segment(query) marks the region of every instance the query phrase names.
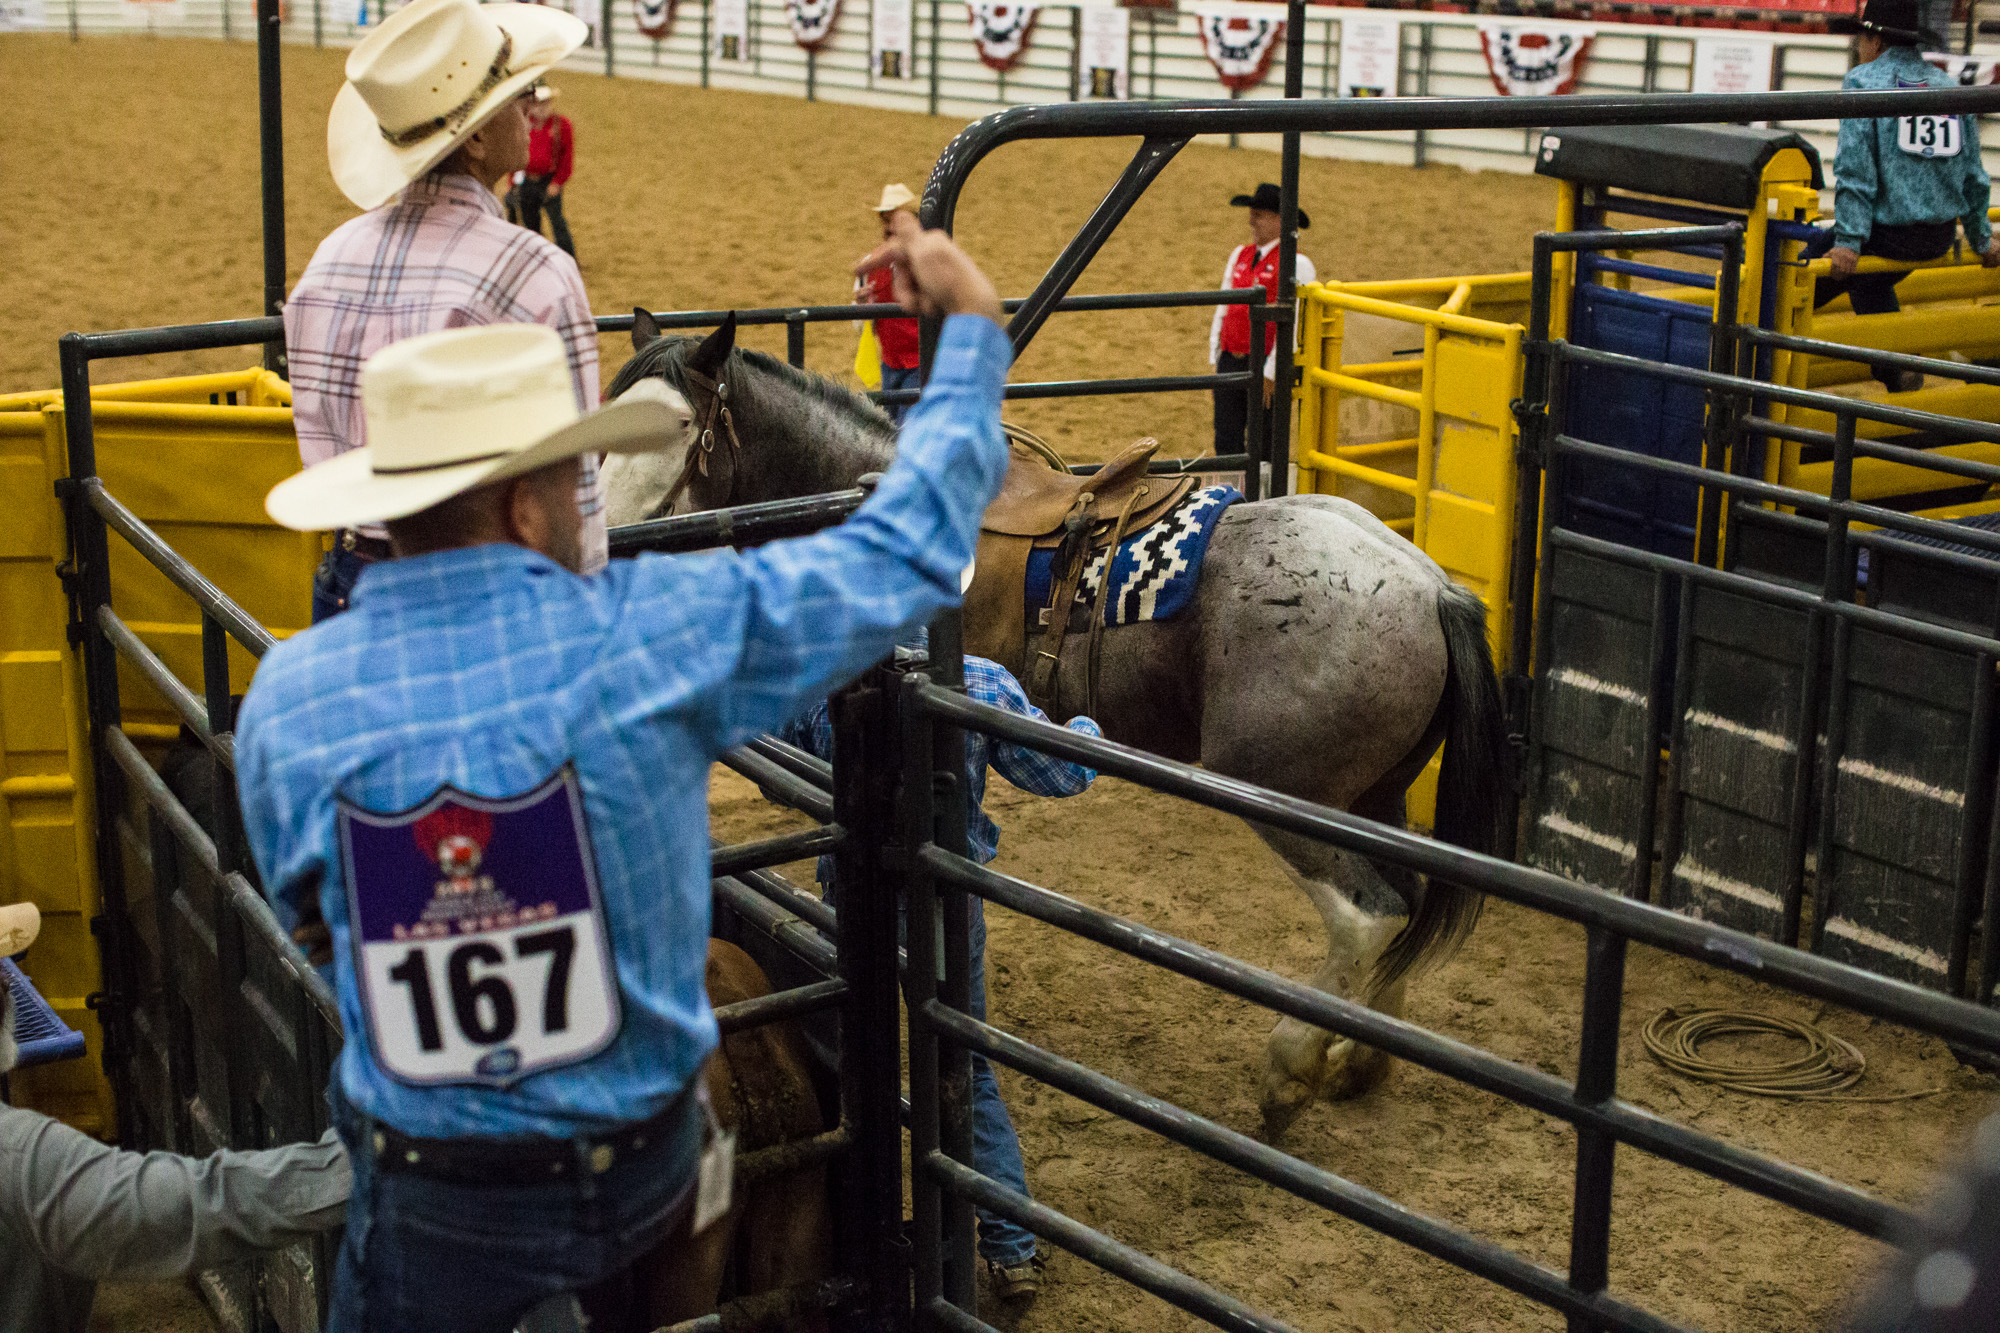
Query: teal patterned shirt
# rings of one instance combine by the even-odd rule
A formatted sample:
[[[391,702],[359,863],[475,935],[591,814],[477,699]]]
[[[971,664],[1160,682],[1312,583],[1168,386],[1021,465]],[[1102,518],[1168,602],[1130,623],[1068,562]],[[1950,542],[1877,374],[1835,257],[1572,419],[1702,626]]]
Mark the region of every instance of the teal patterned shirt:
[[[1834,169],[1836,180],[1836,245],[1860,251],[1878,225],[1902,225],[1960,220],[1971,248],[1982,252],[1992,238],[1988,218],[1990,183],[1981,156],[1977,116],[1969,115],[1946,117],[1890,117],[1841,120]],[[1844,90],[1882,90],[1955,87],[1952,80],[1910,47],[1892,47],[1875,60],[1851,69],[1843,81]],[[1936,122],[1956,121],[1960,140],[1955,146],[1948,142],[1950,131]]]

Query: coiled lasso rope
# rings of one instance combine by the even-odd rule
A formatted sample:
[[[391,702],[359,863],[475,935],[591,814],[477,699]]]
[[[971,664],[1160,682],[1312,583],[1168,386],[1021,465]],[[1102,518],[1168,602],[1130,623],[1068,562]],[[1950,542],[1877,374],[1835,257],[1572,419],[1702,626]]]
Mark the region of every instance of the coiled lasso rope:
[[[1866,1059],[1856,1046],[1811,1023],[1742,1010],[1704,1009],[1684,1013],[1668,1007],[1646,1024],[1641,1037],[1652,1058],[1668,1069],[1700,1081],[1756,1096],[1862,1102],[1892,1102],[1918,1098],[1944,1091],[1941,1087],[1899,1094],[1857,1095],[1847,1091],[1860,1082],[1866,1070]],[[1699,1051],[1703,1044],[1716,1038],[1739,1035],[1779,1036],[1804,1044],[1804,1052],[1792,1058],[1724,1061],[1706,1058]]]

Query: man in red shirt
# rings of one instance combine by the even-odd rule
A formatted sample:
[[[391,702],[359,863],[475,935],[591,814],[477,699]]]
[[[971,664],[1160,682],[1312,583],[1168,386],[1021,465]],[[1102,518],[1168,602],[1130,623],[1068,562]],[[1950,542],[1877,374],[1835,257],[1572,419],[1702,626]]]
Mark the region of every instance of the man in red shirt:
[[[1233,249],[1225,265],[1220,288],[1226,290],[1263,286],[1267,302],[1276,303],[1279,293],[1280,187],[1269,182],[1259,184],[1253,194],[1233,196],[1231,206],[1248,207],[1251,242]],[[1218,373],[1241,373],[1251,366],[1251,324],[1247,307],[1241,305],[1217,306],[1211,327],[1209,358]],[[1214,390],[1214,452],[1218,455],[1241,452],[1245,449],[1248,405],[1242,388]],[[1275,326],[1267,324],[1263,349],[1264,405],[1271,406],[1275,379]],[[1295,284],[1301,286],[1316,281],[1316,267],[1304,254],[1298,254],[1294,267]],[[1311,225],[1306,211],[1298,210],[1298,226],[1302,231]]]
[[[878,319],[872,322],[880,356],[882,379],[882,390],[918,389],[920,359],[918,322],[913,318]],[[874,212],[879,216],[883,240],[892,238],[892,218],[898,211],[917,215],[917,197],[902,183],[886,185]],[[855,298],[859,304],[895,303],[891,279],[887,268],[876,268],[864,274],[859,263],[856,267]],[[884,404],[884,409],[899,425],[910,404]]]
[[[542,212],[548,212],[555,244],[574,258],[573,240],[564,218],[562,194],[574,166],[574,139],[572,122],[554,109],[557,90],[545,84],[536,88],[536,100],[530,104],[529,162],[515,195],[523,226],[540,235]]]

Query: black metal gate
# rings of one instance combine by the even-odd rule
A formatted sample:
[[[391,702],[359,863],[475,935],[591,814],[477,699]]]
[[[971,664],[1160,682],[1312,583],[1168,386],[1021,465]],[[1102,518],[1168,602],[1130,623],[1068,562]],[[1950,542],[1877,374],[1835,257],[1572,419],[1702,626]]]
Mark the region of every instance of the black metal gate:
[[[1535,582],[1533,701],[1527,732],[1523,857],[1567,876],[1792,944],[1917,984],[1967,994],[1973,938],[2000,898],[2000,840],[1995,839],[1995,660],[2000,658],[2000,536],[1851,500],[1854,460],[1871,457],[1996,484],[2000,468],[1860,435],[1858,422],[1881,423],[1938,443],[2000,440],[1993,425],[1734,376],[1767,347],[1853,358],[1855,350],[1729,324],[1716,327],[1708,372],[1545,339],[1555,252],[1727,239],[1727,227],[1538,236],[1521,494],[1542,496],[1540,523],[1523,522],[1516,553]],[[1574,432],[1564,377],[1586,372],[1671,385],[1706,398],[1705,458],[1700,465],[1653,458]],[[1606,532],[1601,513],[1574,503],[1571,473],[1582,465],[1670,482],[1698,498],[1701,525],[1678,554],[1659,550],[1649,527]],[[1785,440],[1823,451],[1833,464],[1830,496],[1763,482],[1764,449]],[[1946,361],[1868,352],[1869,359],[1974,383],[2000,385],[2000,371]],[[1773,419],[1772,404],[1827,412],[1835,430],[1808,430]],[[1975,994],[1992,995],[2000,934],[1987,930]],[[1986,556],[1941,551],[1920,541],[1960,543]],[[1525,616],[1514,660],[1529,661]]]

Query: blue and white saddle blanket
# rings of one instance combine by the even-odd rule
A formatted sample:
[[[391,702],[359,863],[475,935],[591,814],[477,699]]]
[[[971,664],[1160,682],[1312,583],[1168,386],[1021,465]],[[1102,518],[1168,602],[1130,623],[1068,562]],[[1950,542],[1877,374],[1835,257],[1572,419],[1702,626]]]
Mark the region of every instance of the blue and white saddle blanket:
[[[1087,608],[1095,605],[1105,576],[1106,558],[1110,554],[1111,594],[1105,601],[1104,624],[1108,627],[1172,618],[1185,608],[1194,593],[1201,566],[1217,520],[1228,506],[1244,498],[1236,488],[1224,485],[1191,491],[1176,508],[1149,527],[1121,543],[1114,553],[1108,547],[1094,554],[1079,582],[1076,601]],[[1030,553],[1026,581],[1026,605],[1032,609],[1047,607],[1052,594],[1052,573],[1056,548],[1039,548]]]

